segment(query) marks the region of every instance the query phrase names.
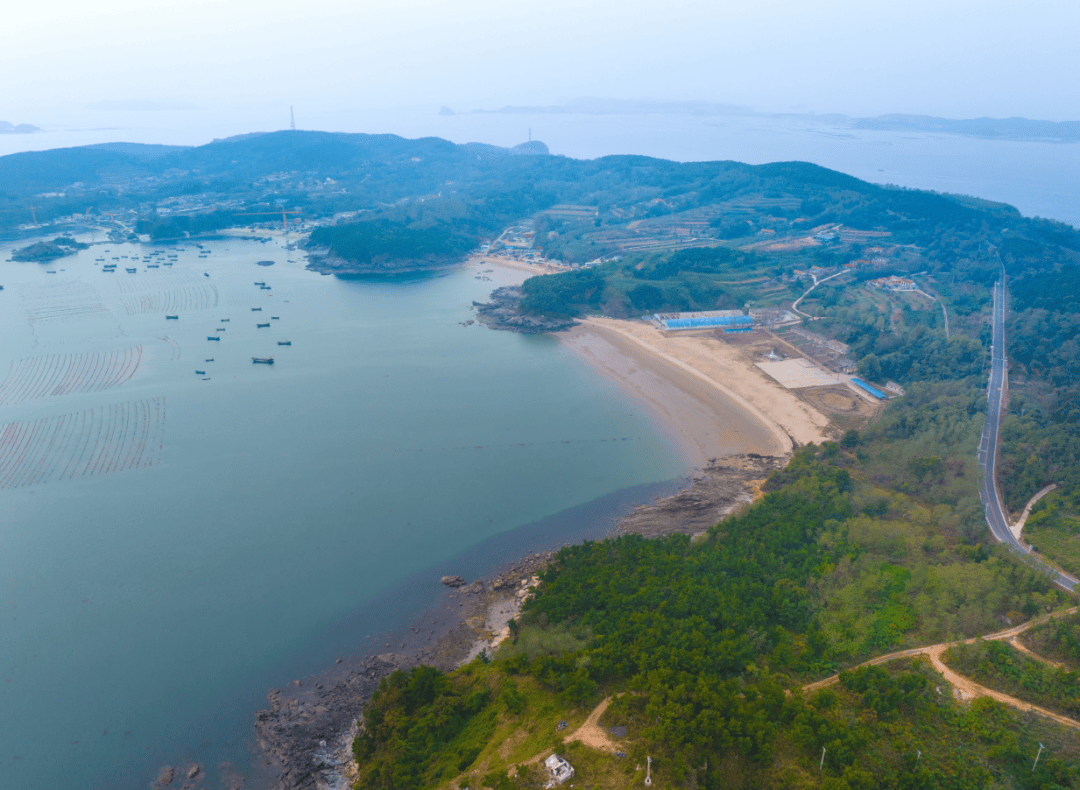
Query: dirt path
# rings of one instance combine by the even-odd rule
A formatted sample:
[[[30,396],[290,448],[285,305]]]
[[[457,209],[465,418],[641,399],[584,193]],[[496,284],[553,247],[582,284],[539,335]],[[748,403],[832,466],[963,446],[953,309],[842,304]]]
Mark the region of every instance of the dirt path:
[[[960,694],[963,699],[972,699],[985,696],[992,698],[1004,704],[1026,712],[1033,712],[1051,719],[1065,726],[1080,730],[1080,722],[981,685],[951,670],[941,659],[942,654],[951,647],[964,644],[973,644],[980,638],[987,641],[1006,641],[1027,655],[1053,666],[1061,665],[1034,653],[1020,643],[1017,636],[1033,627],[1058,617],[1076,613],[1080,607],[1057,611],[993,634],[899,651],[874,658],[860,664],[856,667],[882,664],[900,658],[924,655],[929,657],[932,665]],[[813,692],[836,683],[840,679],[838,674],[803,686],[803,692]]]
[[[609,696],[601,702],[590,714],[584,723],[571,735],[565,740],[570,741],[578,741],[591,748],[612,753],[618,752],[618,747],[610,738],[607,733],[599,724],[599,720],[614,698]]]
[[[1048,614],[1002,631],[983,636],[898,651],[873,658],[854,667],[877,665],[901,658],[922,655],[928,656],[934,669],[958,692],[961,699],[969,700],[985,696],[1022,711],[1036,713],[1067,727],[1080,730],[1080,722],[1008,695],[983,686],[953,671],[941,659],[942,654],[951,647],[963,644],[971,644],[980,639],[995,641],[1006,641],[1027,655],[1054,666],[1061,665],[1033,653],[1019,642],[1018,635],[1051,619],[1076,613],[1080,606]],[[599,724],[600,719],[615,697],[608,697],[598,704],[585,721],[566,741],[578,741],[591,748],[613,754],[620,749]],[[802,686],[803,692],[813,692],[836,683],[840,679],[838,674]],[[550,748],[529,759],[524,764],[536,763],[553,752]]]
[[[1033,496],[1028,502],[1023,510],[1021,515],[1017,522],[1009,527],[1018,541],[1020,540],[1023,529],[1034,505],[1042,498],[1058,487],[1056,482],[1045,487]]]
[[[1032,651],[1020,641],[1018,636],[1014,636],[1007,640],[1015,649],[1034,659],[1053,667],[1060,669],[1064,666],[1062,663],[1051,660]]]

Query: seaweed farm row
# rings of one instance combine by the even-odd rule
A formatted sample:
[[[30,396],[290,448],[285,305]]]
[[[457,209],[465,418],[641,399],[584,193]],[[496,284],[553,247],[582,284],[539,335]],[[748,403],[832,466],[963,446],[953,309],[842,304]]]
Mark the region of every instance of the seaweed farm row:
[[[103,352],[40,356],[13,362],[0,387],[0,406],[13,405],[21,402],[59,395],[98,392],[119,386],[131,378],[138,369],[144,348],[140,345],[126,349]]]
[[[217,289],[214,285],[199,284],[152,293],[120,298],[128,316],[153,313],[175,313],[211,309],[218,306],[219,299]]]
[[[199,284],[204,281],[202,276],[187,271],[159,271],[151,273],[139,273],[114,281],[120,294],[129,294],[166,288],[177,288]]]
[[[5,424],[0,428],[0,489],[4,489],[109,473],[156,465],[160,460],[164,422],[165,405],[162,397],[97,407],[68,415]]]
[[[77,282],[59,283],[54,286],[33,286],[24,288],[23,293],[25,308],[32,324],[49,323],[65,323],[75,321],[113,318],[113,314],[103,302],[96,289],[84,283]]]

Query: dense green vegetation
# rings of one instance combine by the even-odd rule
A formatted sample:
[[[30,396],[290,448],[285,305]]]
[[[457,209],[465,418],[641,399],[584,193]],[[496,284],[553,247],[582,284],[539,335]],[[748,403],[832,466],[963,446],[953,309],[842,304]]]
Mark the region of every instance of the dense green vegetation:
[[[1075,671],[1054,667],[1029,657],[1004,642],[979,640],[974,643],[954,646],[947,651],[943,658],[951,668],[983,685],[1072,718],[1080,717],[1080,677]]]
[[[1014,363],[1016,372],[1026,377],[1029,383],[1012,389],[1010,416],[1003,428],[1003,487],[1010,507],[1018,511],[1027,499],[1044,486],[1056,481],[1069,496],[1080,493],[1080,320],[1080,261],[1074,250],[1034,243],[1014,244],[1006,251],[1009,266],[1018,276],[1011,286],[1014,312],[1007,327],[1010,358]]]
[[[181,239],[234,226],[237,218],[230,212],[222,211],[215,211],[210,213],[177,216],[141,218],[136,225],[136,232],[150,235],[154,241]]]
[[[75,253],[78,249],[86,249],[89,245],[81,243],[70,237],[62,236],[47,242],[39,242],[17,250],[12,253],[12,260],[26,262],[46,262]]]
[[[508,222],[543,209],[555,201],[553,196],[529,187],[513,193],[493,192],[478,199],[468,200],[457,197],[435,198],[389,211],[384,210],[356,221],[317,228],[310,235],[311,245],[326,248],[333,255],[359,267],[369,267],[373,270],[423,266],[437,266],[456,262],[478,245],[482,236],[497,235]]]
[[[979,715],[999,719],[989,744],[971,744],[978,761],[954,760],[943,733],[972,726],[972,713],[940,701],[926,673],[873,669],[844,675],[841,692],[829,692],[809,706],[783,691],[874,654],[921,642],[974,634],[995,628],[1001,618],[1032,615],[1061,600],[1044,578],[1000,551],[976,542],[967,521],[978,515],[943,503],[930,507],[866,481],[890,451],[889,433],[912,415],[900,414],[867,435],[846,437],[845,443],[803,448],[769,483],[766,495],[745,513],[721,523],[701,542],[679,534],[652,541],[633,536],[563,548],[544,575],[540,592],[525,608],[514,643],[499,651],[490,667],[481,664],[449,678],[416,673],[389,681],[373,703],[377,724],[356,746],[365,764],[364,786],[432,787],[455,778],[485,752],[490,772],[493,735],[529,705],[586,710],[607,694],[629,690],[614,710],[636,728],[630,757],[647,752],[677,779],[692,771],[704,786],[724,787],[725,766],[740,763],[743,780],[777,782],[783,770],[809,787],[933,786],[982,787],[991,776],[1013,773],[1016,722],[996,709]],[[903,732],[913,752],[922,736],[942,747],[927,763],[922,785],[902,784],[908,766],[893,744]],[[943,408],[910,431],[922,440],[953,424]],[[869,754],[891,771],[897,784],[881,785],[860,773]],[[957,483],[943,479],[922,481],[921,496],[948,498]],[[824,778],[808,771],[823,744],[831,755]],[[437,695],[420,716],[408,713],[424,693]],[[507,683],[535,690],[519,698]],[[1073,770],[1056,763],[1052,770],[1068,778]],[[534,737],[531,748],[554,744]],[[858,704],[837,704],[838,693]],[[953,404],[957,418],[966,413],[963,405]],[[825,778],[846,784],[818,785]],[[514,761],[503,757],[502,772]]]

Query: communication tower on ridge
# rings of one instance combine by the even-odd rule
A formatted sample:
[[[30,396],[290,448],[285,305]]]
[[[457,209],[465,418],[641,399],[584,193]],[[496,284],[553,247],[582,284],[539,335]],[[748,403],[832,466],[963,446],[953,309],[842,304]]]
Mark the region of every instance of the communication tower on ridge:
[[[294,113],[292,105],[290,108],[290,122],[291,130],[295,131],[296,130]]]

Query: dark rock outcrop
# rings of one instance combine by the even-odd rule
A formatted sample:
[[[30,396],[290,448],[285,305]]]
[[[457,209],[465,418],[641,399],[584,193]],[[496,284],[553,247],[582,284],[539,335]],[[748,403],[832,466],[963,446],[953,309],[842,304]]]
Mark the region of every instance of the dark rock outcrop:
[[[507,286],[494,290],[491,295],[492,302],[486,303],[473,302],[477,315],[477,320],[491,328],[526,333],[542,333],[559,331],[576,326],[578,322],[571,318],[554,318],[525,315],[521,313],[520,304],[524,294],[522,288],[515,286]]]

